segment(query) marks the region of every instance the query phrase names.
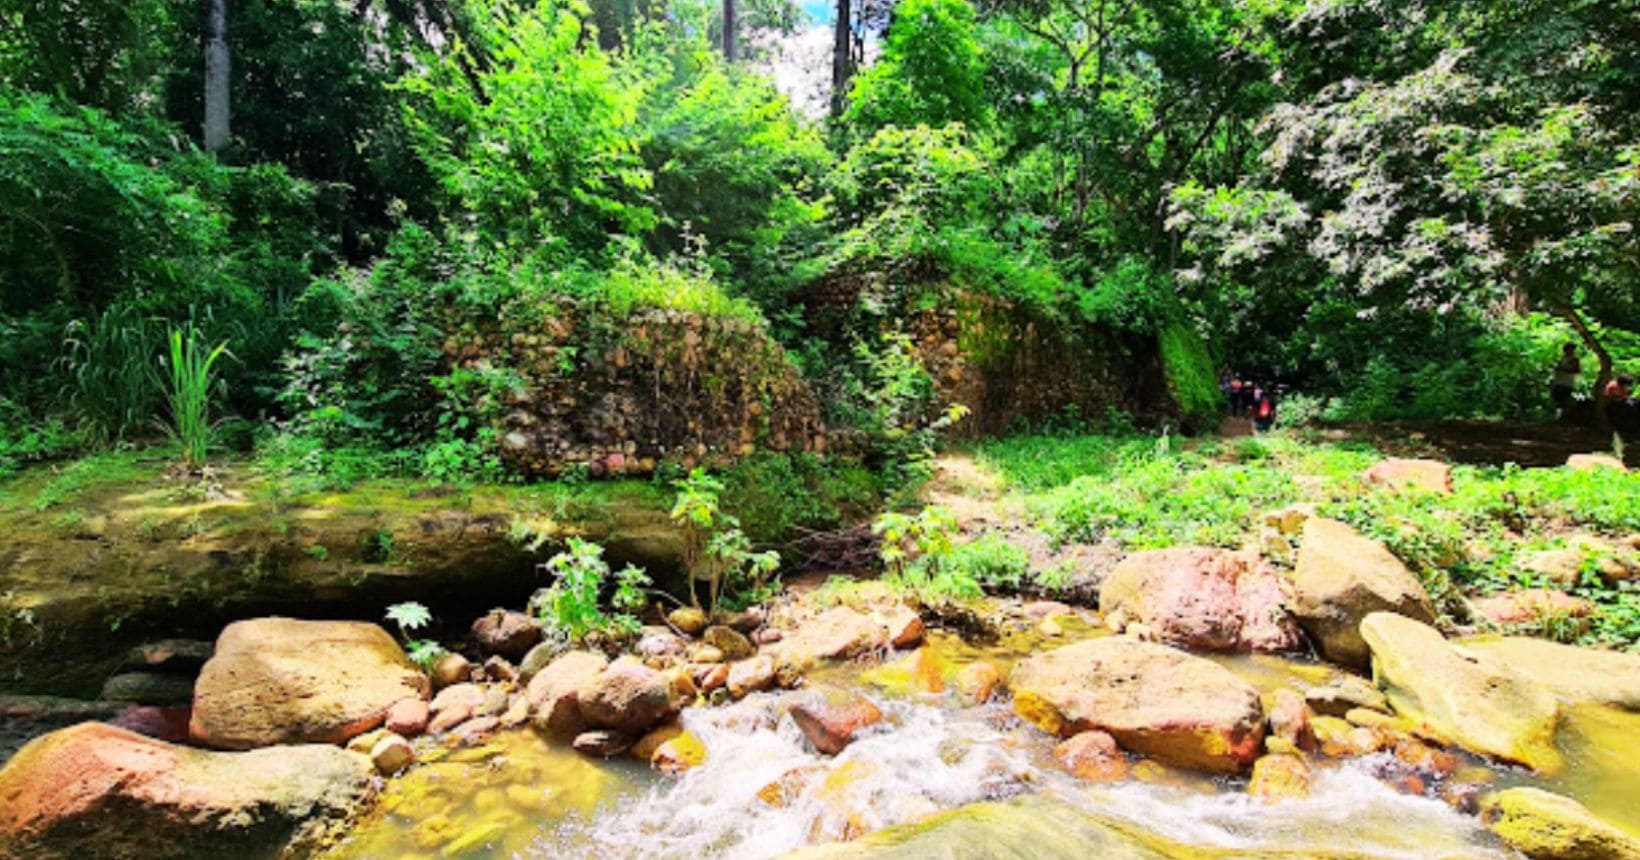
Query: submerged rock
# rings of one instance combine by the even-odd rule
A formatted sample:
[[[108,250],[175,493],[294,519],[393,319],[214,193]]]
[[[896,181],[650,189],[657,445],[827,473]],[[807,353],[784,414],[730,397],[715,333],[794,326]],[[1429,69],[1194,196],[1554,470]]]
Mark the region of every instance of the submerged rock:
[[[1128,556],[1105,578],[1100,591],[1100,608],[1109,618],[1116,614],[1147,626],[1160,640],[1193,650],[1274,652],[1300,649],[1304,637],[1284,607],[1286,596],[1276,571],[1247,554],[1212,548],[1176,548],[1141,552]]]
[[[578,752],[593,757],[610,758],[622,754],[632,747],[635,741],[631,735],[620,732],[607,730],[595,730],[582,733],[574,738],[573,745]]]
[[[1546,688],[1568,704],[1604,704],[1640,712],[1640,654],[1627,653],[1571,646],[1529,637],[1502,637],[1466,640],[1457,643],[1460,649],[1492,658]]]
[[[1348,712],[1357,708],[1384,711],[1389,709],[1388,700],[1378,688],[1361,677],[1353,675],[1345,675],[1322,686],[1310,689],[1305,694],[1305,701],[1315,713],[1323,716],[1342,717]]]
[[[1516,787],[1481,798],[1481,817],[1488,827],[1505,842],[1532,860],[1633,860],[1640,857],[1640,839],[1603,821],[1575,800],[1536,788]]]
[[[1436,613],[1424,589],[1410,571],[1381,544],[1363,536],[1344,523],[1318,518],[1306,521],[1293,578],[1294,597],[1290,607],[1302,627],[1314,639],[1321,654],[1328,659],[1359,670],[1368,666],[1369,650],[1359,631],[1361,620],[1373,612],[1391,612],[1432,624]]]
[[[1464,652],[1452,646],[1433,627],[1393,613],[1373,613],[1361,624],[1361,632],[1370,646],[1375,677],[1385,686],[1394,711],[1426,727],[1433,733],[1474,752],[1517,763],[1551,774],[1561,770],[1565,762],[1553,742],[1560,708],[1553,694],[1500,660]]]
[[[99,723],[85,723],[38,738],[18,753],[0,772],[0,856],[44,860],[186,858],[208,857],[269,858],[312,850],[331,828],[340,827],[371,795],[372,766],[366,758],[329,745],[286,746],[240,753],[214,752],[171,745]]]
[[[1110,733],[1123,747],[1175,766],[1231,774],[1250,766],[1260,751],[1266,723],[1258,692],[1219,664],[1166,646],[1117,637],[1084,641],[1023,660],[1014,669],[1010,681],[1017,713],[1047,731],[1065,737],[1096,728]]]
[[[870,699],[851,691],[829,689],[810,692],[790,707],[790,715],[807,740],[820,752],[827,755],[837,755],[862,731],[881,722],[883,718],[882,711]]]
[[[1187,855],[1182,846],[1133,834],[1130,830],[1061,803],[1035,796],[1005,803],[982,803],[969,805],[873,833],[855,841],[818,846],[787,854],[785,860],[838,860],[854,858],[921,860],[937,858],[944,860],[1089,860],[1163,860]]]
[[[369,623],[265,618],[231,623],[221,634],[213,657],[204,666],[196,686],[190,730],[194,742],[221,749],[247,749],[289,743],[340,743],[382,724],[389,707],[406,696],[426,696],[429,681],[406,657],[396,641],[380,627]]]
[[[989,661],[978,661],[965,667],[957,673],[956,684],[958,688],[970,701],[979,704],[989,701],[1003,685],[1002,673]]]

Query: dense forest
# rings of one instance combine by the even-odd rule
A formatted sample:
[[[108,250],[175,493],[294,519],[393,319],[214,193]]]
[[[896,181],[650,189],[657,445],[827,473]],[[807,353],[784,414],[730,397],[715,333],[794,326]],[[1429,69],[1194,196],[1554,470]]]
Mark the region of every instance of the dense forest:
[[[1095,330],[1128,367],[1160,361],[1171,405],[1139,418],[1201,424],[1217,408],[1219,367],[1291,391],[1283,420],[1546,416],[1547,371],[1568,341],[1586,357],[1585,384],[1602,385],[1638,353],[1640,255],[1640,13],[1628,0],[1522,3],[1391,0],[911,0],[828,9],[835,45],[797,94],[771,77],[809,13],[774,2],[732,3],[247,0],[235,2],[8,0],[0,10],[0,368],[6,465],[183,432],[197,419],[224,448],[283,452],[308,464],[455,477],[499,474],[507,394],[531,362],[572,374],[639,310],[660,308],[743,322],[774,337],[814,387],[825,423],[878,433],[941,419],[906,352],[906,315],[959,294],[1001,301],[1072,330]],[[473,351],[528,332],[573,307],[575,331],[547,348]],[[192,370],[210,415],[177,414]]]

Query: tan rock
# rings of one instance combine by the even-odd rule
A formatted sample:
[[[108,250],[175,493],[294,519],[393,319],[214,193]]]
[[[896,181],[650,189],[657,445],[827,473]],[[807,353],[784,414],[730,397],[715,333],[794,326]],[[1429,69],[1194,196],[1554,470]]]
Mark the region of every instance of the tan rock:
[[[838,605],[802,623],[797,630],[766,649],[781,662],[805,668],[823,660],[851,658],[886,647],[889,641],[886,628],[870,616],[847,607]]]
[[[1342,717],[1352,709],[1361,708],[1388,712],[1389,706],[1387,698],[1371,683],[1355,675],[1344,675],[1320,687],[1313,688],[1305,693],[1306,702],[1314,713],[1325,716]]]
[[[1529,637],[1496,637],[1464,640],[1456,643],[1461,651],[1485,655],[1503,664],[1547,689],[1567,704],[1602,704],[1640,712],[1640,654],[1577,647]]]
[[[1285,754],[1264,755],[1255,762],[1247,790],[1250,795],[1267,803],[1301,799],[1309,796],[1311,783],[1309,766],[1301,756]]]
[[[959,690],[973,703],[983,703],[992,699],[1003,685],[1002,673],[992,663],[985,661],[978,661],[963,668],[957,675],[956,683]]]
[[[1566,462],[1566,468],[1578,471],[1587,471],[1595,469],[1613,469],[1619,471],[1627,471],[1627,467],[1623,461],[1609,454],[1575,454],[1569,456]]]
[[[205,664],[196,686],[189,734],[196,743],[222,749],[247,749],[289,743],[315,742],[340,744],[383,723],[389,706],[407,697],[423,697],[428,691],[428,680],[406,657],[396,641],[379,626],[366,623],[265,618],[231,623],[219,637],[213,657]]]
[[[434,696],[428,707],[429,713],[436,715],[452,708],[463,707],[470,711],[477,711],[483,708],[486,698],[485,690],[478,685],[469,682],[452,685],[441,690]]]
[[[722,656],[718,660],[734,661],[747,658],[756,653],[756,649],[744,635],[727,626],[721,625],[707,627],[702,638],[706,645],[717,649]]]
[[[738,700],[751,693],[766,689],[775,682],[776,670],[774,660],[768,655],[761,654],[729,665],[727,684],[730,695]]]
[[[1100,611],[1117,614],[1150,628],[1161,641],[1193,650],[1230,651],[1286,651],[1300,648],[1304,638],[1284,607],[1287,597],[1276,571],[1247,554],[1212,548],[1177,548],[1137,552],[1123,559],[1104,580],[1100,592]]]
[[[1370,645],[1375,678],[1384,686],[1395,712],[1419,723],[1435,735],[1473,751],[1552,774],[1562,770],[1564,761],[1553,740],[1559,716],[1559,704],[1550,692],[1501,661],[1463,652],[1449,644],[1433,627],[1393,613],[1374,613],[1361,623],[1361,633]]]
[[[895,605],[879,613],[879,619],[886,629],[888,634],[889,644],[896,649],[903,649],[915,647],[922,642],[925,631],[924,622],[917,612],[903,605]]]
[[[172,745],[99,723],[84,723],[34,739],[0,769],[0,856],[41,860],[146,860],[150,858],[271,856],[282,834],[288,834],[282,849],[292,856],[308,854],[367,803],[373,792],[370,760],[332,745],[285,746],[240,753],[214,752]]]
[[[1452,493],[1451,466],[1436,460],[1391,458],[1380,462],[1363,473],[1362,478],[1368,483],[1399,491],[1415,490],[1443,495]]]
[[[432,688],[439,689],[455,684],[467,682],[471,679],[472,671],[472,664],[464,656],[454,653],[447,653],[442,656],[434,663],[431,675]]]
[[[676,711],[672,679],[630,658],[624,658],[613,663],[587,688],[578,695],[579,710],[589,726],[611,730],[636,738],[653,726]]]
[[[697,736],[686,731],[660,744],[649,760],[653,767],[665,774],[674,775],[699,766],[704,763],[707,757],[707,750]]]
[[[706,615],[702,610],[692,607],[681,607],[671,611],[667,617],[668,622],[682,633],[692,636],[699,635],[706,628],[708,621]]]
[[[1285,739],[1298,750],[1309,751],[1316,749],[1316,739],[1310,724],[1312,714],[1304,696],[1289,688],[1283,688],[1275,691],[1267,708],[1271,735]]]
[[[415,754],[413,748],[405,738],[395,733],[389,733],[375,743],[369,753],[370,759],[379,773],[389,776],[397,774],[415,761]]]
[[[1250,765],[1261,749],[1265,723],[1258,692],[1217,663],[1164,646],[1118,636],[1081,642],[1023,660],[1014,668],[1010,681],[1018,714],[1045,730],[1064,737],[1095,729],[1107,731],[1125,748],[1177,766],[1213,772],[1236,772]]]
[[[1422,586],[1403,563],[1377,542],[1365,537],[1344,523],[1315,517],[1306,521],[1293,578],[1292,613],[1316,643],[1323,657],[1355,669],[1366,669],[1369,653],[1359,630],[1361,620],[1373,612],[1393,612],[1424,622],[1433,622],[1436,613]]]
[[[1505,842],[1532,860],[1633,860],[1640,857],[1640,839],[1600,819],[1575,800],[1536,788],[1516,787],[1493,794],[1481,799],[1481,818],[1488,828]]]

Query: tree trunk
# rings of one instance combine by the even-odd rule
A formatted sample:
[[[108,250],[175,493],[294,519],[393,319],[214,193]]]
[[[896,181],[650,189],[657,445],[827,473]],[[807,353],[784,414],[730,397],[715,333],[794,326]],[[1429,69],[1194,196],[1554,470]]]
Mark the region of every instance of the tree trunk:
[[[723,0],[722,7],[723,43],[722,48],[725,61],[732,64],[738,60],[737,32],[737,12],[735,0]]]
[[[228,20],[227,0],[202,0],[204,17],[204,58],[205,62],[203,142],[207,152],[216,153],[226,145],[230,136],[229,69],[230,58],[227,37]]]
[[[849,81],[853,71],[851,22],[852,18],[851,0],[837,0],[834,36],[834,46],[832,80],[832,116],[840,116],[846,107]]]
[[[1614,362],[1611,355],[1576,311],[1569,306],[1556,307],[1556,313],[1568,322],[1574,329],[1587,348],[1595,354],[1599,367],[1594,388],[1594,399],[1596,426],[1601,429],[1611,429],[1604,389],[1614,377]]]

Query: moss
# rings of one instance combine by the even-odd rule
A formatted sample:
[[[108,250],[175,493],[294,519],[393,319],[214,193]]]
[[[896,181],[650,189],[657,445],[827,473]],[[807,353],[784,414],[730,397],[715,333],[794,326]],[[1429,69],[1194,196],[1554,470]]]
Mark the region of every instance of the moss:
[[[1213,365],[1205,342],[1184,320],[1176,318],[1163,325],[1158,334],[1158,344],[1169,390],[1187,427],[1200,431],[1214,428],[1222,408],[1221,395],[1218,389]]]

